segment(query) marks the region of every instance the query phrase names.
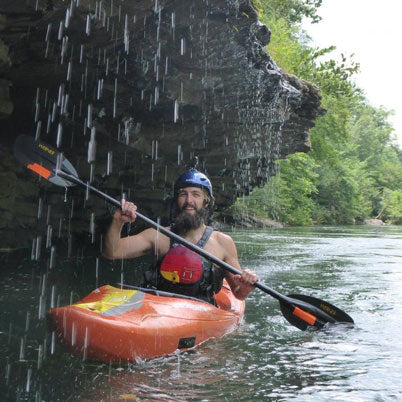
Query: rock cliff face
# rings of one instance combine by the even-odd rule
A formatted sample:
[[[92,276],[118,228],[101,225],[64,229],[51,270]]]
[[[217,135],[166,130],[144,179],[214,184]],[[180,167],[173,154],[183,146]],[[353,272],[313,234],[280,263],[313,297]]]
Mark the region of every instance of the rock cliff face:
[[[0,0],[0,97],[1,139],[0,208],[3,218],[0,229],[9,235],[8,246],[22,246],[33,242],[33,249],[39,249],[44,230],[48,236],[71,239],[78,233],[88,232],[93,243],[98,231],[96,223],[105,212],[104,203],[86,198],[77,190],[64,194],[64,190],[40,182],[13,160],[10,150],[17,135],[25,132],[38,137],[64,152],[82,177],[117,198],[125,191],[150,217],[166,216],[166,199],[170,194],[174,180],[194,156],[199,156],[200,168],[209,175],[213,183],[219,209],[228,205],[238,196],[248,193],[253,187],[264,184],[274,172],[274,161],[296,151],[309,151],[308,132],[320,112],[320,94],[314,86],[280,70],[263,47],[270,41],[270,30],[260,23],[249,0],[157,0],[153,1],[105,0],[37,0],[32,2]]]

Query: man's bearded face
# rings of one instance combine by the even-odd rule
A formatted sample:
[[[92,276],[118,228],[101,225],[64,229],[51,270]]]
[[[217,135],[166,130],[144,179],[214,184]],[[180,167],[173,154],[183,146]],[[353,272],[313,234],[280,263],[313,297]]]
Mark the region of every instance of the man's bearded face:
[[[194,209],[195,213],[191,214],[186,211],[186,208],[190,205],[187,203],[185,203],[180,209],[179,213],[176,218],[172,229],[175,233],[180,234],[184,234],[191,230],[199,228],[203,224],[205,223],[208,217],[208,209],[204,207],[206,206],[198,207],[195,205],[191,205]]]

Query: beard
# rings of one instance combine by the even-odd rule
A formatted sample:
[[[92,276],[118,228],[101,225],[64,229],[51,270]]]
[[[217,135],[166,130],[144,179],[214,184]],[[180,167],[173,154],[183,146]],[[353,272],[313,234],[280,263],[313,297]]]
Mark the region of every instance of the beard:
[[[186,233],[190,230],[196,229],[206,222],[209,214],[209,210],[203,207],[199,209],[195,209],[195,214],[190,214],[184,210],[187,205],[184,205],[177,216],[172,227],[172,232],[173,232],[179,235],[182,235]]]

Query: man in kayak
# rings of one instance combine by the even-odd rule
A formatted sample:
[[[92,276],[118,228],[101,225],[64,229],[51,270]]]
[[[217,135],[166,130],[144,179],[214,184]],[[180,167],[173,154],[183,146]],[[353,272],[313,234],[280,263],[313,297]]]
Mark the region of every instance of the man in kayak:
[[[113,220],[106,235],[103,256],[109,259],[121,259],[134,258],[152,253],[156,254],[156,264],[151,270],[145,273],[146,285],[161,290],[195,297],[215,304],[214,295],[221,289],[224,277],[236,298],[244,300],[254,288],[254,283],[258,280],[258,276],[250,270],[243,270],[241,275],[234,275],[216,266],[203,257],[170,239],[153,228],[147,229],[138,234],[122,238],[120,233],[125,222],[135,222],[137,206],[133,203],[122,199],[122,209],[117,209],[114,213]],[[176,182],[174,188],[174,205],[176,217],[171,227],[167,228],[178,235],[204,249],[209,253],[240,270],[236,247],[233,240],[229,235],[214,230],[206,224],[214,205],[214,201],[211,183],[207,176],[195,169],[190,169],[181,175]]]

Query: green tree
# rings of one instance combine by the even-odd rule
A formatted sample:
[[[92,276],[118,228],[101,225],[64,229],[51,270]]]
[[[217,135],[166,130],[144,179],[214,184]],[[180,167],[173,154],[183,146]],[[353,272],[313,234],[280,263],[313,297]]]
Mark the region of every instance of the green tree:
[[[359,65],[352,59],[342,55],[339,62],[328,58],[334,47],[322,49],[312,47],[308,37],[302,29],[300,23],[306,16],[314,23],[320,20],[318,13],[321,1],[307,0],[255,0],[261,19],[272,30],[271,41],[267,49],[280,68],[316,84],[323,95],[322,104],[326,111],[325,115],[317,120],[316,125],[311,131],[312,150],[307,154],[290,155],[285,161],[279,161],[280,171],[264,188],[254,190],[250,196],[242,199],[237,205],[259,216],[265,216],[295,225],[318,223],[350,223],[377,216],[392,222],[401,222],[402,152],[393,142],[393,131],[388,121],[389,112],[369,105],[362,92],[353,82],[353,77],[359,70]]]
[[[274,219],[292,225],[305,225],[313,223],[312,216],[312,210],[315,206],[310,196],[317,191],[315,184],[318,175],[313,171],[316,167],[313,160],[306,154],[298,153],[290,156],[285,160],[279,161],[280,168],[278,174],[272,178],[267,185],[262,188],[254,189],[250,195],[238,201],[236,210],[238,214],[242,207],[246,209],[254,215],[258,217]]]
[[[302,19],[305,17],[309,18],[314,23],[320,22],[321,18],[317,13],[318,9],[322,4],[322,0],[253,0],[254,4],[260,13],[260,18],[263,19],[269,16],[276,20],[280,18],[284,18],[291,24],[296,24],[301,23]]]
[[[382,204],[382,208],[381,212],[378,216],[392,223],[397,224],[402,224],[402,190],[398,189],[399,190],[391,190],[387,188],[383,193]]]

